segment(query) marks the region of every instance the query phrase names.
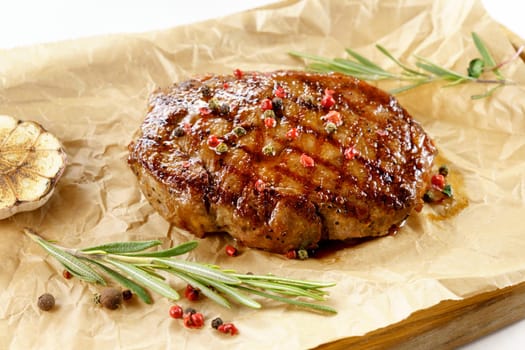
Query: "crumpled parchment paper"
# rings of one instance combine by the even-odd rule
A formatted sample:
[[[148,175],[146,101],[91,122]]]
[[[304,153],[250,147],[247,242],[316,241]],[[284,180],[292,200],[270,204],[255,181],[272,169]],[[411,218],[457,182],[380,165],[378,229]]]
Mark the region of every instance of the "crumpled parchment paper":
[[[498,90],[491,98],[474,101],[469,96],[484,92],[487,87],[473,84],[444,88],[435,83],[397,96],[404,107],[421,123],[436,142],[443,158],[462,183],[457,189],[468,205],[454,216],[438,221],[431,207],[410,218],[400,233],[330,253],[323,258],[298,261],[247,248],[234,260],[223,253],[230,238],[215,236],[206,239],[186,258],[246,271],[337,282],[327,303],[340,311],[336,316],[326,316],[266,301],[261,312],[238,306],[228,311],[205,300],[192,305],[204,313],[208,323],[203,330],[190,330],[168,316],[169,301],[157,295],[151,307],[136,300],[113,312],[96,306],[91,299],[99,287],[61,277],[61,266],[21,232],[26,225],[66,247],[82,247],[107,242],[140,239],[161,239],[166,247],[194,238],[168,225],[147,203],[126,163],[127,145],[145,114],[147,96],[153,89],[202,73],[231,73],[236,67],[245,70],[304,69],[304,63],[287,55],[290,50],[341,58],[347,46],[389,67],[393,66],[373,48],[377,42],[389,49],[397,58],[408,59],[415,53],[452,69],[463,70],[477,53],[469,34],[475,30],[485,41],[497,60],[505,60],[515,53],[502,28],[489,17],[478,1],[387,0],[383,1],[335,1],[308,0],[291,1],[226,17],[158,32],[130,35],[114,35],[3,51],[0,55],[0,113],[39,122],[61,139],[69,158],[68,167],[51,200],[39,210],[0,221],[0,348],[19,349],[96,348],[101,349],[308,348],[346,337],[359,335],[401,321],[412,313],[447,299],[458,299],[525,281],[525,244],[522,218],[525,213],[525,66],[518,60],[501,69],[505,76],[518,83]],[[221,335],[208,326],[215,316],[235,322],[241,333],[234,337]],[[58,306],[48,314],[36,308],[37,297],[45,291],[55,294]],[[174,286],[182,290],[183,284],[174,280]]]

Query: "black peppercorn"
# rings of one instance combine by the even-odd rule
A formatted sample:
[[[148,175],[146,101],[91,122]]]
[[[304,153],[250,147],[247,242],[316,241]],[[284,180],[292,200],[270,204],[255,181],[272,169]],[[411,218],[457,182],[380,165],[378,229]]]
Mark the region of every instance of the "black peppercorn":
[[[426,192],[423,197],[424,202],[429,203],[430,203],[434,202],[435,198],[434,194],[430,190]]]
[[[205,85],[204,84],[201,88],[201,93],[204,98],[211,97],[211,90],[209,86]]]
[[[283,104],[283,102],[281,98],[276,97],[272,99],[272,105],[274,112],[278,113],[278,112],[282,110]]]
[[[123,301],[124,300],[129,300],[131,299],[133,295],[131,291],[128,289],[127,289],[122,292]]]
[[[219,105],[219,114],[221,115],[225,115],[229,114],[230,110],[229,104],[223,103]]]
[[[440,165],[438,172],[445,177],[448,175],[449,171],[447,166],[446,165],[442,165],[441,167]]]
[[[223,324],[223,320],[219,317],[218,317],[214,319],[213,319],[211,323],[211,327],[215,329],[216,329],[221,325]]]
[[[185,309],[184,312],[186,314],[195,314],[197,311],[193,308],[189,307]]]

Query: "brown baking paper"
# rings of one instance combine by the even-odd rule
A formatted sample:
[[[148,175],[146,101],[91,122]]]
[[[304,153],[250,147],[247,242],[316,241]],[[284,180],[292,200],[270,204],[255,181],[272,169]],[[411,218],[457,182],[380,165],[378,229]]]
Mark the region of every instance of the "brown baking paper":
[[[522,220],[525,213],[525,66],[518,60],[502,68],[503,75],[518,83],[495,91],[494,97],[473,101],[469,96],[486,91],[487,86],[467,85],[445,88],[435,83],[398,96],[401,103],[428,130],[457,180],[458,199],[469,204],[455,216],[436,220],[434,209],[427,207],[420,215],[412,216],[398,234],[332,252],[323,258],[299,261],[247,248],[235,259],[223,253],[228,237],[214,236],[201,240],[197,250],[187,255],[187,259],[216,264],[238,270],[336,282],[326,303],[340,311],[337,315],[327,316],[263,300],[264,309],[258,311],[236,305],[230,311],[205,300],[193,304],[207,319],[205,329],[190,330],[168,316],[169,300],[155,295],[153,306],[135,300],[116,311],[106,311],[93,303],[93,294],[100,288],[75,279],[64,280],[61,266],[21,232],[26,225],[64,246],[79,248],[101,243],[140,239],[161,239],[166,247],[192,239],[191,235],[173,228],[149,207],[126,163],[127,146],[145,114],[147,96],[153,89],[203,73],[231,73],[236,67],[245,70],[304,69],[303,62],[286,55],[291,50],[342,58],[347,46],[388,66],[393,66],[373,48],[378,42],[405,60],[415,53],[461,72],[477,54],[469,33],[476,31],[486,42],[499,62],[515,53],[502,28],[489,17],[478,1],[389,0],[364,2],[311,0],[286,2],[261,9],[163,31],[133,35],[116,35],[3,51],[0,55],[0,113],[39,122],[61,139],[68,155],[68,166],[51,200],[39,210],[20,214],[0,222],[0,349],[24,349],[97,348],[101,349],[308,348],[349,336],[358,336],[402,320],[414,312],[448,299],[458,299],[525,281],[525,244]],[[211,319],[217,316],[235,322],[241,333],[231,338],[209,328]],[[48,291],[56,296],[57,305],[52,312],[41,312],[36,305],[37,296]],[[181,291],[185,285],[174,278],[173,285]]]

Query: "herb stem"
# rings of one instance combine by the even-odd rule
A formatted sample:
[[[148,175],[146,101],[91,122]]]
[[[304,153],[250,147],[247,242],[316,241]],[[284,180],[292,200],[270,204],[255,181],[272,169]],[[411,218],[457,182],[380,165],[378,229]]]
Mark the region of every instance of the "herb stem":
[[[445,87],[469,83],[474,83],[486,85],[496,85],[483,93],[470,96],[474,99],[488,97],[500,87],[508,85],[515,85],[516,83],[505,78],[499,69],[513,61],[525,50],[525,46],[521,45],[510,58],[497,64],[486,45],[476,33],[472,33],[472,39],[481,58],[476,58],[470,61],[467,71],[467,75],[447,68],[437,64],[423,57],[415,56],[415,68],[395,58],[384,46],[376,45],[377,49],[400,69],[400,73],[384,69],[372,61],[352,50],[347,48],[346,51],[350,58],[338,58],[330,59],[325,57],[293,51],[288,53],[292,56],[305,59],[311,62],[305,67],[309,70],[321,73],[337,72],[350,75],[362,80],[371,81],[385,80],[398,81],[406,84],[393,89],[389,93],[396,94],[435,82],[446,82]],[[480,78],[480,74],[494,74],[495,79],[487,78]]]
[[[146,249],[160,245],[160,241],[117,242],[83,249],[65,248],[45,240],[28,228],[23,232],[62,264],[68,271],[87,282],[93,283],[106,284],[104,277],[108,277],[117,283],[131,290],[147,304],[153,302],[147,291],[148,289],[171,300],[179,300],[179,294],[171,285],[164,275],[169,274],[199,289],[211,300],[226,308],[231,308],[230,299],[242,305],[257,309],[262,307],[259,302],[251,298],[248,294],[252,294],[313,310],[334,313],[335,309],[315,302],[325,301],[327,294],[323,288],[333,287],[336,283],[292,279],[271,275],[244,275],[228,269],[222,269],[217,266],[173,258],[194,249],[198,242],[187,242],[169,249],[154,251],[145,251]],[[314,301],[295,300],[297,297]]]

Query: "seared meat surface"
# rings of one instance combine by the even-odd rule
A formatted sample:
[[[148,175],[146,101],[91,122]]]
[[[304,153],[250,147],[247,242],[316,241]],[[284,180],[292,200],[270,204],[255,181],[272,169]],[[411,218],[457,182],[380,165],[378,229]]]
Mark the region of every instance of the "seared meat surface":
[[[267,73],[240,73],[222,76],[213,75],[195,78],[151,94],[148,112],[138,133],[129,146],[129,165],[137,176],[141,189],[153,207],[170,222],[200,237],[212,232],[226,232],[247,246],[280,253],[295,249],[312,249],[321,241],[385,235],[402,223],[411,213],[420,209],[436,150],[432,141],[419,124],[411,118],[392,96],[362,81],[340,74],[319,74],[289,71]]]

